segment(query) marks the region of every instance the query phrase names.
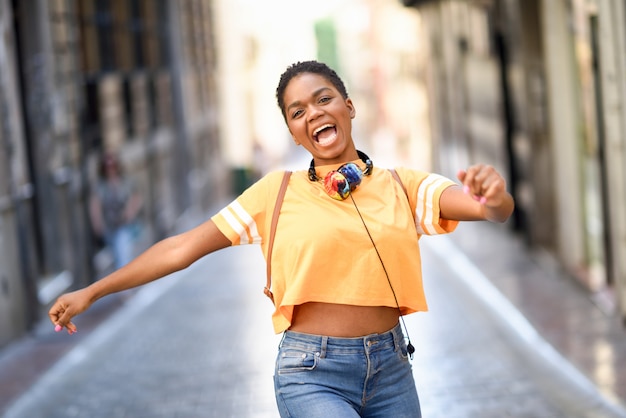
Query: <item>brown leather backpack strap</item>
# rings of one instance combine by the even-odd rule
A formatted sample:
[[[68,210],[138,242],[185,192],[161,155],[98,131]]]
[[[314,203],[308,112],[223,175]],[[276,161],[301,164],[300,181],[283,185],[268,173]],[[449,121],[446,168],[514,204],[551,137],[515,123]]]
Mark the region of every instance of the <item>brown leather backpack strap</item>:
[[[405,194],[408,198],[408,193],[406,188],[396,170],[392,168],[393,169],[389,169],[389,170],[394,178],[401,186]]]
[[[285,171],[277,197],[275,205],[271,223],[266,262],[267,280],[264,290],[265,295],[274,302],[273,294],[271,291],[271,260],[274,238],[278,221],[279,215],[291,174],[291,171]]]

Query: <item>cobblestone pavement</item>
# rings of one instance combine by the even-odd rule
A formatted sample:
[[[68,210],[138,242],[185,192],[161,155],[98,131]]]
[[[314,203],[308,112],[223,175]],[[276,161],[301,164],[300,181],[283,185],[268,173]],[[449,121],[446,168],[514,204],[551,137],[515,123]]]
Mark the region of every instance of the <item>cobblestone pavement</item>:
[[[113,314],[87,332],[78,321],[81,339],[34,384],[22,393],[5,412],[5,418],[128,417],[136,418],[181,417],[277,417],[272,380],[274,358],[279,337],[273,334],[270,318],[272,305],[262,294],[265,270],[259,247],[251,246],[229,249],[208,256],[185,271],[151,284],[129,295]],[[426,290],[431,311],[405,317],[409,332],[416,349],[413,368],[425,418],[498,417],[556,418],[561,417],[626,417],[624,409],[540,335],[536,329],[448,237],[426,238],[422,240]],[[50,340],[66,340],[77,336],[50,334]]]

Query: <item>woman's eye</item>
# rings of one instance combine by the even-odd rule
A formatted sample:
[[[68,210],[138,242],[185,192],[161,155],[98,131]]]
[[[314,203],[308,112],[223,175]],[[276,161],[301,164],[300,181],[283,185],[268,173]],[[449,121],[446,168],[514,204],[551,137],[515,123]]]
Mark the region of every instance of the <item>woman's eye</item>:
[[[296,110],[296,111],[292,113],[292,118],[295,118],[301,115],[303,111],[301,110]]]
[[[324,97],[326,96],[322,97],[319,100],[320,103],[325,103],[331,100],[331,98],[329,97]]]

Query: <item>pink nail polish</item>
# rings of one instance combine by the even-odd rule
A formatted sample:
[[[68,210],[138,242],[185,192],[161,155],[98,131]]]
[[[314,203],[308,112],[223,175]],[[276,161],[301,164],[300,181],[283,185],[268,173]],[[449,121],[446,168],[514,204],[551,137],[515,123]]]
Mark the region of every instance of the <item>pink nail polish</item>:
[[[463,185],[463,191],[465,194],[469,194],[470,189],[469,186],[465,185],[464,187]]]
[[[480,198],[480,204],[484,204],[483,205],[486,203],[487,199],[487,198],[483,196],[483,197]]]
[[[60,325],[56,325],[54,329],[56,333],[57,332],[60,332],[62,330],[62,326]]]

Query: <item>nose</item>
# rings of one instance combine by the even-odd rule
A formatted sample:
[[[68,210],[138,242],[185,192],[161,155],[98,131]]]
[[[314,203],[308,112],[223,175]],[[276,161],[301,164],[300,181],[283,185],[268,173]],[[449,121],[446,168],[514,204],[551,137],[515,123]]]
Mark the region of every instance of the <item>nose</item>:
[[[318,106],[312,105],[309,110],[308,113],[308,121],[312,121],[316,119],[323,114],[323,113],[322,109]]]

